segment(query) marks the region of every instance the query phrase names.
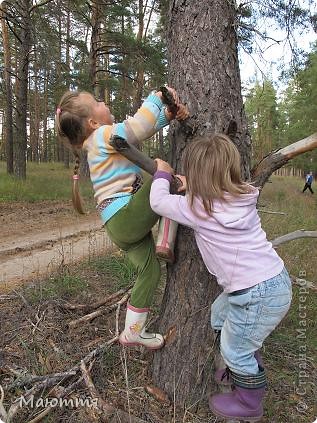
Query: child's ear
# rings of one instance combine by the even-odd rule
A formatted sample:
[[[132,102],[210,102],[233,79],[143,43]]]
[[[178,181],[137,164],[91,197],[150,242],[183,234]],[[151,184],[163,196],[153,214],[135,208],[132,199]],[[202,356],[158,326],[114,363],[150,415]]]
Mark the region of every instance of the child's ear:
[[[89,118],[88,121],[88,125],[91,130],[94,130],[100,127],[100,124],[98,122],[91,118]]]

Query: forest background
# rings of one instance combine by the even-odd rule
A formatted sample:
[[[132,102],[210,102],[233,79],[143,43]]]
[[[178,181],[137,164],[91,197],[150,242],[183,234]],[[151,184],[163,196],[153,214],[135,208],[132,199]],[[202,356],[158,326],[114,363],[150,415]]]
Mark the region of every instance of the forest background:
[[[26,179],[26,162],[64,162],[68,168],[72,157],[68,150],[56,140],[54,126],[54,118],[57,105],[62,93],[69,89],[78,89],[94,92],[97,98],[102,99],[109,105],[117,121],[134,114],[146,94],[167,82],[168,70],[163,32],[164,20],[164,3],[153,0],[88,2],[80,0],[73,1],[65,0],[49,1],[45,0],[37,3],[12,1],[2,3],[2,43],[0,50],[0,160],[7,162],[7,172],[21,179]],[[317,43],[315,42],[308,53],[299,56],[295,67],[284,68],[281,72],[281,79],[277,81],[258,72],[244,88],[245,106],[253,143],[252,158],[255,163],[271,151],[308,136],[317,131]],[[158,156],[166,159],[169,155],[169,142],[165,134],[159,133],[146,145],[146,153],[153,157]],[[317,171],[317,150],[299,156],[291,164],[304,172]],[[245,53],[252,53],[252,48],[241,41]],[[278,89],[282,83],[284,90]]]

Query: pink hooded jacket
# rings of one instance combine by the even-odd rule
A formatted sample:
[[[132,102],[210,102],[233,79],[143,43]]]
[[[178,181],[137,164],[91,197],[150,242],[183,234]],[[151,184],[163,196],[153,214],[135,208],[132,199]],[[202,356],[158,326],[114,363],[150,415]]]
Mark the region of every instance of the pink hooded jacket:
[[[214,200],[212,217],[207,215],[201,202],[197,197],[194,201],[195,215],[191,209],[187,197],[179,195],[173,195],[169,193],[171,175],[165,172],[157,172],[154,176],[150,196],[150,203],[153,210],[159,215],[167,217],[194,230],[195,238],[203,260],[209,272],[215,275],[224,292],[229,293],[256,285],[277,275],[283,270],[284,264],[267,239],[266,234],[261,227],[260,219],[257,212],[256,205],[259,192],[256,188],[249,194],[243,194],[235,198],[229,194],[225,194],[226,202]]]

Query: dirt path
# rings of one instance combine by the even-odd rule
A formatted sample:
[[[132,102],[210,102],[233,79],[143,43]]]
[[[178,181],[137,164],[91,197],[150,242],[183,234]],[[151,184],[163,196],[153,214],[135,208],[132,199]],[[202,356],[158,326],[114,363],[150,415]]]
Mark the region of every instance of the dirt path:
[[[71,204],[64,202],[44,202],[28,203],[0,204],[0,223],[1,227],[0,250],[0,292],[7,291],[20,284],[51,272],[63,264],[75,262],[85,257],[99,253],[113,247],[101,226],[101,222],[97,213],[93,212],[84,216],[78,216],[73,210]]]

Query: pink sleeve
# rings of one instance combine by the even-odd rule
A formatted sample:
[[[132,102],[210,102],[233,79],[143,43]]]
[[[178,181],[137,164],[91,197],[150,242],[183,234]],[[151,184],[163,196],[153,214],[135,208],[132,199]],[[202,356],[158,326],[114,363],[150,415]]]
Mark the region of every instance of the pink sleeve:
[[[197,226],[195,217],[192,212],[187,201],[186,197],[179,195],[169,193],[170,184],[168,180],[164,178],[158,178],[153,181],[150,194],[150,204],[153,211],[159,215],[169,218],[185,226],[195,229]]]

